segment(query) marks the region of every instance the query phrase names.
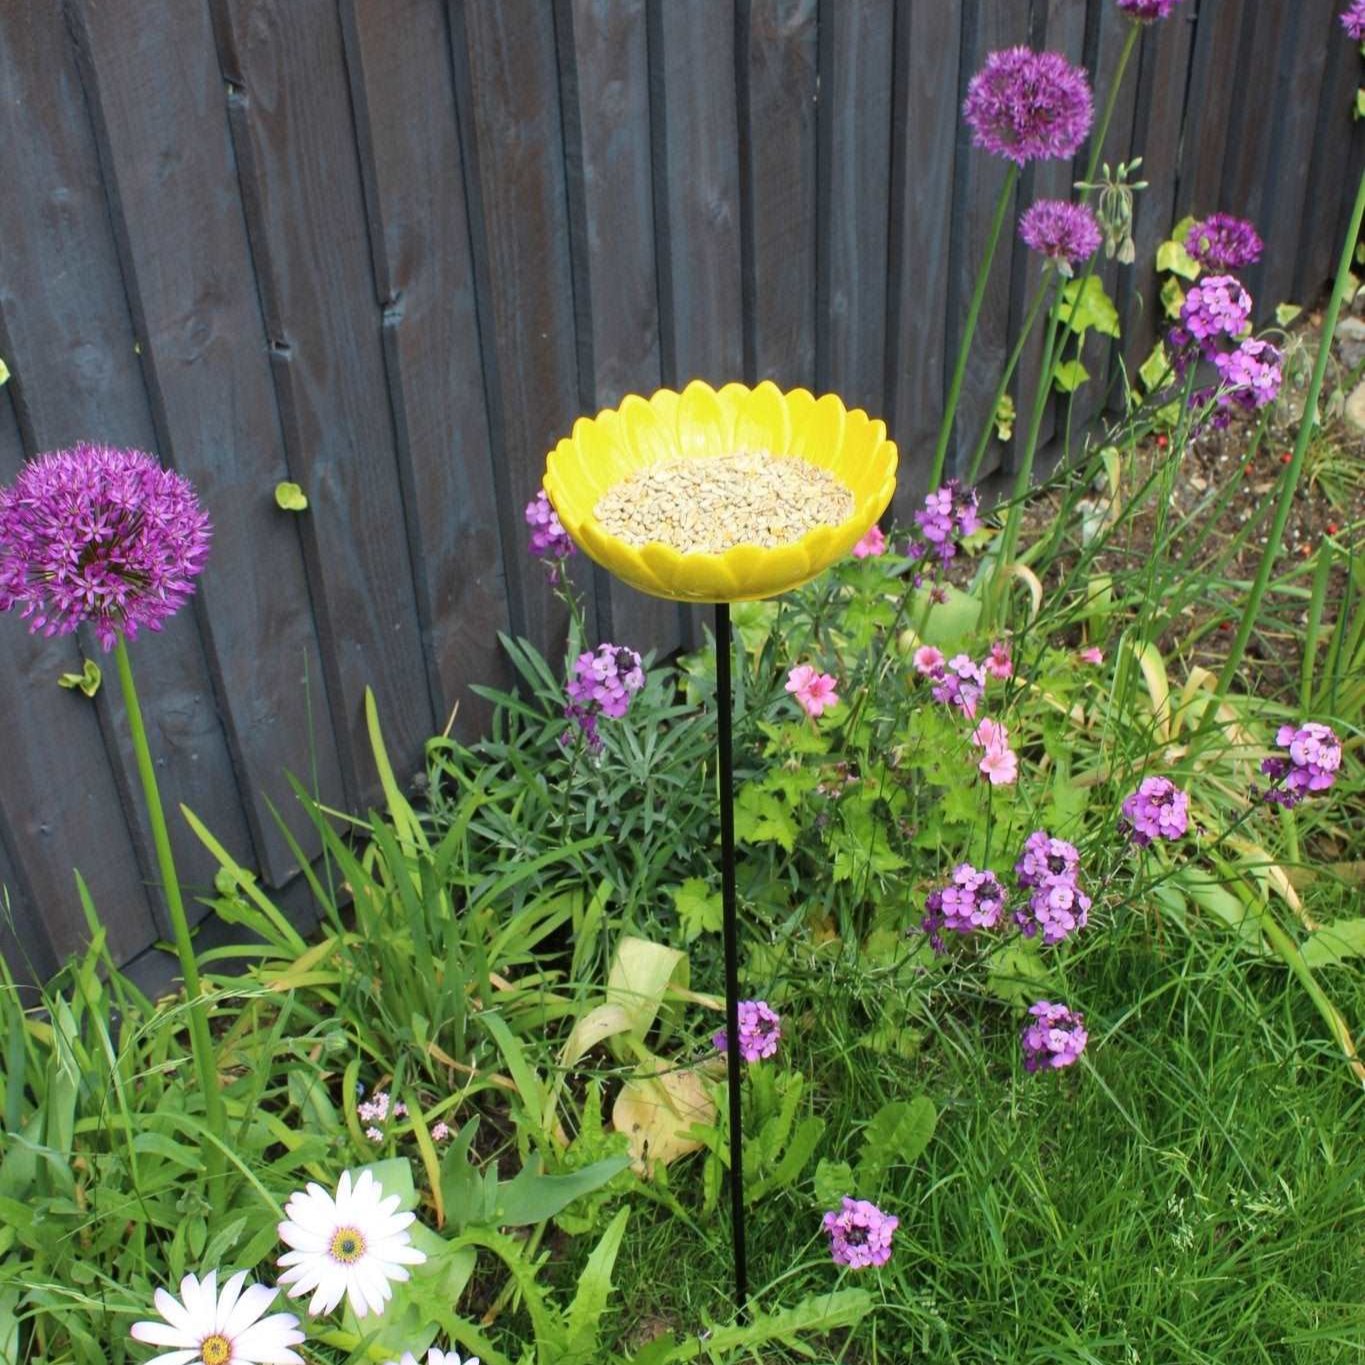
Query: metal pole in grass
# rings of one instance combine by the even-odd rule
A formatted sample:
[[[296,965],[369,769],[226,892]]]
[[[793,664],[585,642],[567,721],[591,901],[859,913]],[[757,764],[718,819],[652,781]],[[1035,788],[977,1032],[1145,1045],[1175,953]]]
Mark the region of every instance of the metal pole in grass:
[[[743,1190],[742,1061],[739,1045],[738,934],[735,855],[731,663],[732,639],[729,605],[723,602],[715,604],[716,668],[716,701],[718,717],[718,742],[724,966],[726,1016],[731,1222],[736,1307],[741,1321],[747,1320],[748,1308],[744,1194]]]

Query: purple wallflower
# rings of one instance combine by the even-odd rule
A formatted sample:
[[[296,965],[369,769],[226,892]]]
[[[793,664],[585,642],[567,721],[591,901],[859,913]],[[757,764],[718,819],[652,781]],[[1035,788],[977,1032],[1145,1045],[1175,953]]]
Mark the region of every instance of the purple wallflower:
[[[1028,906],[1015,911],[1013,917],[1022,934],[1030,938],[1041,933],[1044,945],[1053,946],[1086,926],[1092,902],[1079,885],[1079,855],[1074,845],[1048,835],[1044,829],[1029,836],[1015,870],[1020,885],[1031,892]]]
[[[590,748],[595,752],[601,748],[601,740],[596,726],[599,715],[617,718],[624,716],[633,697],[644,685],[644,675],[640,656],[636,651],[604,642],[596,651],[585,651],[575,660],[574,675],[565,687],[569,699],[564,715],[578,724]]]
[[[1214,344],[1219,337],[1235,338],[1248,326],[1253,302],[1248,293],[1234,277],[1226,275],[1204,276],[1189,289],[1181,309],[1181,325],[1207,354],[1212,354]]]
[[[958,479],[951,479],[925,497],[923,508],[913,514],[925,543],[911,542],[907,552],[912,559],[924,558],[930,546],[944,564],[956,555],[955,538],[971,534],[979,528],[978,497],[975,489],[963,489]]]
[[[1327,790],[1333,785],[1342,757],[1341,743],[1331,727],[1315,722],[1305,722],[1302,726],[1284,725],[1277,732],[1276,743],[1287,750],[1287,756],[1269,757],[1261,763],[1261,771],[1278,785],[1264,793],[1264,799],[1289,809],[1310,795]]]
[[[1093,255],[1102,243],[1102,230],[1093,212],[1086,205],[1059,200],[1039,200],[1032,204],[1020,218],[1019,236],[1031,249],[1056,261],[1062,274],[1070,276],[1073,266]]]
[[[738,1005],[739,1053],[745,1062],[755,1062],[774,1056],[781,1038],[780,1017],[765,1001],[740,1001]],[[728,1051],[728,1035],[726,1030],[719,1030],[713,1036],[713,1046],[721,1052]]]
[[[1223,213],[1217,213],[1193,224],[1186,237],[1186,250],[1193,259],[1206,268],[1223,271],[1237,269],[1260,260],[1264,245],[1254,226],[1248,221]]]
[[[1255,338],[1246,338],[1234,350],[1215,354],[1212,360],[1226,387],[1219,397],[1220,404],[1231,403],[1250,411],[1264,407],[1273,402],[1279,393],[1282,381],[1282,352],[1270,342]]]
[[[155,631],[194,593],[194,578],[202,571],[209,547],[210,525],[189,482],[144,452],[81,443],[71,449],[44,454],[25,464],[12,486],[0,490],[0,612],[17,607],[32,631],[51,636],[73,633],[82,622],[90,622],[103,649],[112,650],[120,634],[131,640],[143,629]]]
[[[1083,1025],[1083,1016],[1062,1005],[1040,1000],[1029,1008],[1030,1022],[1024,1027],[1021,1037],[1025,1068],[1031,1072],[1041,1069],[1060,1069],[1072,1065],[1083,1053],[1088,1037]]]
[[[1356,42],[1365,42],[1365,0],[1352,0],[1345,11],[1340,14],[1340,22],[1347,33]]]
[[[562,525],[546,493],[542,488],[526,506],[524,516],[532,531],[529,547],[531,555],[546,562],[549,578],[552,583],[558,581],[563,560],[576,553],[576,547]]]
[[[1165,777],[1153,776],[1143,779],[1136,790],[1123,801],[1120,828],[1128,830],[1133,843],[1144,848],[1155,839],[1177,840],[1187,832],[1189,795]]]
[[[925,903],[926,913],[921,926],[929,936],[932,947],[937,954],[946,950],[940,931],[947,930],[963,936],[977,929],[997,927],[1003,914],[1006,896],[1005,890],[993,872],[979,871],[965,862],[954,869],[951,884],[928,892]]]
[[[1025,841],[1024,850],[1015,866],[1015,872],[1022,887],[1033,887],[1043,884],[1049,877],[1064,876],[1074,879],[1079,872],[1079,851],[1070,842],[1049,836],[1045,830],[1037,830]]]
[[[1168,18],[1178,0],[1116,0],[1118,8],[1139,23],[1147,23]]]
[[[855,1268],[884,1265],[890,1257],[892,1236],[899,1223],[897,1216],[885,1214],[869,1201],[853,1199],[845,1195],[840,1210],[824,1213],[823,1226],[830,1237],[832,1257],[835,1263]]]
[[[1037,159],[1070,158],[1087,136],[1094,118],[1093,101],[1086,73],[1055,52],[1038,53],[1021,46],[989,54],[982,69],[970,81],[963,109],[964,117],[973,130],[974,145],[1022,165]]]

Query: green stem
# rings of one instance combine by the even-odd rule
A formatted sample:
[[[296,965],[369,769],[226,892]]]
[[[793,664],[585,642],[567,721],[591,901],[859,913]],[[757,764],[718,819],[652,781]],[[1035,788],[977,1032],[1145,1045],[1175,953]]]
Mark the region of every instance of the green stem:
[[[959,344],[954,370],[937,441],[928,483],[929,490],[936,489],[941,482],[957,408],[960,398],[972,342],[982,306],[994,257],[1019,175],[1019,166],[1011,162],[999,192],[990,229],[985,253],[978,271],[962,337]]]
[[[192,1054],[205,1108],[206,1125],[210,1133],[222,1141],[226,1132],[225,1108],[218,1080],[216,1056],[209,1027],[207,1009],[173,856],[154,766],[125,641],[120,634],[115,649],[115,658],[160,874],[187,997]],[[212,1185],[223,1175],[223,1160],[219,1147],[212,1143],[205,1154],[206,1183]]]
[[[1135,22],[1131,25],[1119,58],[1102,113],[1092,142],[1084,181],[1088,184],[1094,181],[1095,172],[1098,167],[1127,66],[1141,36],[1143,26]],[[1087,189],[1082,192],[1082,202],[1086,202],[1091,191]]]

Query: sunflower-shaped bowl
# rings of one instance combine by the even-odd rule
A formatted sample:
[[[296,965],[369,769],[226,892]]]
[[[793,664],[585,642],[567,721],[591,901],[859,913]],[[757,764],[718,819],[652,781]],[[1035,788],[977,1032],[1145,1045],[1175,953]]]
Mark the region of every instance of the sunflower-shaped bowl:
[[[871,419],[860,409],[850,410],[832,393],[818,398],[803,388],[784,393],[768,380],[751,389],[735,382],[716,389],[695,380],[680,393],[662,388],[647,399],[631,394],[617,407],[580,420],[548,456],[544,487],[568,534],[591,559],[644,593],[673,600],[714,603],[769,598],[807,582],[850,551],[888,506],[895,486],[897,451],[882,421]],[[732,455],[742,451],[760,451],[776,457],[798,458],[828,471],[853,494],[853,511],[838,525],[818,525],[795,541],[771,547],[742,543],[720,553],[683,552],[658,540],[635,546],[608,532],[595,515],[598,500],[611,488],[645,467],[684,460]]]

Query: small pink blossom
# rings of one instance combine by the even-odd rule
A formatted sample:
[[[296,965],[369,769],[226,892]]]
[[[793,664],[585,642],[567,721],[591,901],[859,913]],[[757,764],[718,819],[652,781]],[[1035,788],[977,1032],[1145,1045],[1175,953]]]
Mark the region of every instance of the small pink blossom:
[[[972,733],[972,742],[988,751],[1008,748],[1009,730],[1003,723],[990,718],[983,718]]]
[[[838,704],[839,698],[836,692],[837,680],[831,675],[818,673],[811,665],[797,665],[790,670],[785,691],[791,693],[810,717],[817,718],[827,709]]]
[[[998,679],[1009,679],[1013,674],[1012,659],[1008,643],[996,640],[991,646],[984,663],[985,672]]]
[[[450,1135],[450,1129],[444,1120],[438,1120],[432,1125],[431,1132],[432,1138],[437,1141],[444,1141],[448,1139]]]
[[[1098,666],[1102,664],[1104,657],[1103,653],[1098,647],[1088,646],[1077,651],[1077,658],[1083,662]]]
[[[930,676],[935,675],[944,667],[945,657],[939,649],[930,645],[922,645],[914,651],[913,660],[915,668],[921,675]]]
[[[988,749],[978,765],[980,771],[986,775],[992,785],[1011,785],[1017,780],[1018,772],[1017,756],[1011,749]]]
[[[884,533],[878,525],[874,523],[852,549],[853,556],[860,559],[882,555],[886,547],[886,541]]]

